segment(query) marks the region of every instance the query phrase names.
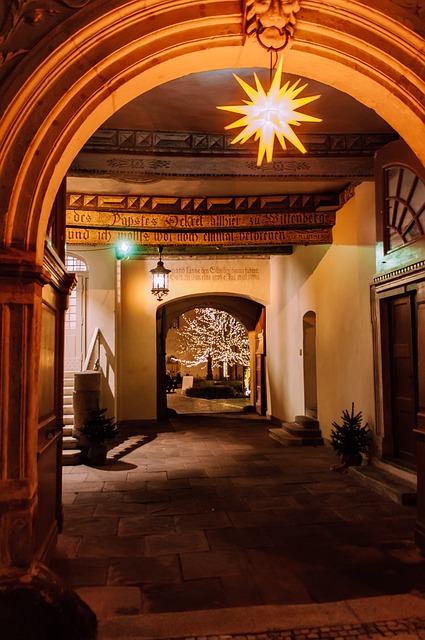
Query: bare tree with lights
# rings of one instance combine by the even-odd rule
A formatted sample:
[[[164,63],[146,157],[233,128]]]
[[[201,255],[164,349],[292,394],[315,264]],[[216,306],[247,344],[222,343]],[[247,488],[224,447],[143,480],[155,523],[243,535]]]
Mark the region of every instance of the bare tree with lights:
[[[182,321],[179,328],[174,329],[178,349],[183,357],[175,359],[189,367],[201,365],[207,365],[207,378],[212,378],[212,370],[223,367],[223,376],[227,378],[229,367],[237,364],[246,367],[250,365],[250,355],[248,335],[246,330],[239,320],[227,312],[213,308],[195,308],[193,318],[182,314]]]

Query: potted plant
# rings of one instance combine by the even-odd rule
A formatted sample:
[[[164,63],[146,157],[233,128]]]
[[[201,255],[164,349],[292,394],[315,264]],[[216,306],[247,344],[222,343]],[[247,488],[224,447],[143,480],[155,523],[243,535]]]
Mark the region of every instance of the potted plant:
[[[347,409],[342,412],[342,426],[333,421],[330,438],[332,447],[341,458],[342,462],[340,465],[332,465],[331,470],[344,471],[350,466],[361,466],[363,458],[361,455],[369,450],[371,442],[371,433],[367,423],[362,427],[362,412],[354,414],[354,404],[352,402],[351,415]]]
[[[98,408],[90,411],[89,417],[85,421],[81,429],[81,433],[90,443],[87,453],[87,459],[89,463],[95,466],[100,466],[106,464],[106,458],[107,448],[105,442],[115,437],[119,431],[113,418],[106,417],[106,408]]]

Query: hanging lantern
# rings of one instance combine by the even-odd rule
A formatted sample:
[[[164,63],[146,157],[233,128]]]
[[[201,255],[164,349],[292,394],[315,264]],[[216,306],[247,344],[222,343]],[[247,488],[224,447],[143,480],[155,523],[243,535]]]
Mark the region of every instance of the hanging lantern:
[[[162,300],[163,296],[167,295],[169,291],[168,286],[168,275],[172,270],[165,268],[161,258],[162,251],[162,247],[159,247],[159,260],[156,267],[150,270],[152,274],[152,288],[151,290],[152,294],[156,296],[158,301]]]

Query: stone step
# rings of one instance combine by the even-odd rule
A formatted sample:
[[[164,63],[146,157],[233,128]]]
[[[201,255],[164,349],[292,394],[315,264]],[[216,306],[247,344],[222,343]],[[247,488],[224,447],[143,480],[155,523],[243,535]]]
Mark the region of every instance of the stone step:
[[[269,430],[269,434],[271,438],[277,441],[281,444],[285,446],[302,446],[302,439],[291,435],[287,432],[284,432],[282,428],[273,428]]]
[[[348,472],[357,478],[365,485],[369,487],[376,492],[387,497],[397,504],[404,505],[415,505],[417,500],[417,487],[412,483],[404,480],[389,472],[374,466],[360,466],[358,467],[349,467]]]
[[[73,434],[73,424],[71,425],[64,425],[63,430],[63,437],[68,436],[72,436]]]
[[[67,450],[66,449],[62,451],[62,463],[64,466],[81,464],[82,460],[82,453],[79,449]]]
[[[288,431],[292,435],[300,437],[304,437],[309,438],[309,437],[322,438],[321,429],[306,428],[302,426],[296,422],[284,422],[282,425],[282,429]]]
[[[303,427],[307,429],[320,429],[319,421],[308,416],[302,415],[297,415],[299,416],[295,416],[295,422]]]
[[[63,449],[65,450],[78,449],[79,439],[71,435],[65,435],[67,436],[63,436]]]
[[[63,413],[67,415],[73,414],[73,410],[74,410],[72,405],[65,405],[64,403],[63,409]]]
[[[294,422],[283,422],[280,429],[269,429],[270,436],[285,446],[323,446],[324,442],[318,420],[312,418],[304,415],[297,415]]]
[[[73,425],[74,423],[74,415],[72,414],[67,414],[63,416],[63,423],[66,425]]]

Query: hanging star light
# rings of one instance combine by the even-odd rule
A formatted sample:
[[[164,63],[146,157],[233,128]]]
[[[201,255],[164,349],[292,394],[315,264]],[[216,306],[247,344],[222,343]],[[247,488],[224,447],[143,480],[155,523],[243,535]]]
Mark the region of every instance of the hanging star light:
[[[256,74],[254,73],[256,88],[252,87],[234,73],[233,75],[247,94],[250,100],[244,100],[245,105],[229,106],[218,106],[219,109],[240,114],[245,116],[225,127],[226,130],[241,127],[245,128],[231,141],[232,145],[238,142],[242,144],[255,134],[255,141],[259,140],[257,166],[260,166],[265,154],[267,162],[272,162],[274,142],[276,137],[285,151],[286,147],[285,138],[289,141],[302,153],[306,153],[306,149],[293,130],[292,126],[300,126],[300,122],[321,122],[322,119],[298,112],[299,108],[319,98],[320,95],[298,98],[299,94],[304,90],[307,84],[299,86],[300,79],[291,85],[289,81],[281,88],[282,64],[281,58],[267,94]]]

